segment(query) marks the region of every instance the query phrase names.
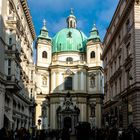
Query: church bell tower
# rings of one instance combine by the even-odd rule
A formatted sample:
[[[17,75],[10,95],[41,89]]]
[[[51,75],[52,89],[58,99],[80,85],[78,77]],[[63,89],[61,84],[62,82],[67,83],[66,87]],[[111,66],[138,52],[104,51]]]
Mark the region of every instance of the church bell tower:
[[[36,62],[37,66],[44,67],[48,67],[50,65],[52,57],[52,44],[51,39],[48,34],[48,31],[46,27],[46,22],[44,19],[43,24],[43,26],[41,30],[40,29],[40,34],[37,39],[36,46]]]

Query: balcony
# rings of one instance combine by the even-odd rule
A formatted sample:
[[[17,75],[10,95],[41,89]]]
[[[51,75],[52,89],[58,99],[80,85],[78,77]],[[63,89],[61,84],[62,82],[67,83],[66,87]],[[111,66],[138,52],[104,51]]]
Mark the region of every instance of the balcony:
[[[132,61],[133,59],[132,54],[129,54],[125,60],[124,66],[127,71],[132,65]]]
[[[114,73],[110,78],[109,82],[110,84],[115,80],[113,79],[117,79],[118,76],[119,78],[119,76],[122,72],[123,67],[121,65]]]
[[[15,57],[20,63],[22,61],[20,55],[20,53],[16,48],[15,53]]]
[[[17,59],[20,63],[21,62],[20,51],[17,49],[15,44],[11,45],[9,45],[7,50],[5,50],[5,53],[9,55],[7,56],[11,55],[11,56],[16,58],[16,61]]]
[[[0,72],[0,81],[2,79],[3,80],[7,79],[6,78],[4,74]]]
[[[7,18],[6,22],[9,26],[10,25],[16,24],[17,21],[15,16],[13,15],[15,14],[10,14],[12,15],[8,15]]]
[[[22,88],[19,86],[19,82],[15,76],[10,75],[6,77],[6,89],[16,91],[20,90]]]

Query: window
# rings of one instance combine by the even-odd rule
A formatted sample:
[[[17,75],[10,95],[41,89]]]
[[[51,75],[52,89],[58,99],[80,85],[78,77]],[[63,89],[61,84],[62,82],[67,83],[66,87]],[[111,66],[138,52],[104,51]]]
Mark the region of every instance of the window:
[[[93,105],[95,104],[91,105],[91,116],[94,117],[95,117],[95,105]]]
[[[67,37],[72,38],[72,32],[70,30],[67,35]]]
[[[112,47],[110,51],[110,55],[112,58]]]
[[[42,56],[42,58],[47,58],[47,52],[45,51],[43,51]]]
[[[93,88],[95,87],[95,76],[92,76],[90,79],[90,87]]]
[[[45,117],[47,116],[47,109],[44,105],[42,108],[42,116]]]
[[[130,43],[128,43],[126,47],[126,52],[128,57],[129,56],[131,52],[130,51]]]
[[[129,18],[126,22],[126,31],[129,31],[130,27],[130,22]]]
[[[11,59],[8,59],[8,66],[11,66]]]
[[[115,81],[115,95],[117,95],[117,81]]]
[[[121,66],[121,56],[119,56],[119,66]]]
[[[9,45],[13,44],[12,43],[12,38],[10,36],[9,41]]]
[[[71,57],[67,57],[66,60],[68,62],[73,62],[73,58]]]
[[[116,71],[116,60],[114,63],[114,71]]]
[[[70,22],[70,27],[72,27],[72,19]]]
[[[116,50],[116,43],[115,41],[114,48],[114,54]]]
[[[119,79],[120,88],[119,86],[120,90],[120,93],[122,91],[121,86],[122,86],[121,77]]]
[[[95,53],[96,52],[92,51],[90,57],[91,58],[95,58]]]
[[[31,81],[33,81],[33,70],[31,70]]]
[[[113,72],[112,65],[110,71],[110,76],[112,76]]]
[[[107,56],[105,59],[105,65],[107,65]]]
[[[64,84],[65,90],[72,90],[72,77],[66,77],[65,79],[65,83]]]
[[[133,79],[131,70],[130,68],[127,72],[126,70],[127,78],[127,85],[128,87],[131,83]]]
[[[121,41],[121,36],[119,34],[118,39],[119,44]]]
[[[47,79],[48,78],[44,77],[42,79],[42,85],[47,85]]]
[[[8,75],[11,75],[11,68],[8,68]]]
[[[83,61],[84,61],[84,55],[83,54],[80,56],[80,60]]]
[[[8,59],[8,75],[11,75],[11,59]]]

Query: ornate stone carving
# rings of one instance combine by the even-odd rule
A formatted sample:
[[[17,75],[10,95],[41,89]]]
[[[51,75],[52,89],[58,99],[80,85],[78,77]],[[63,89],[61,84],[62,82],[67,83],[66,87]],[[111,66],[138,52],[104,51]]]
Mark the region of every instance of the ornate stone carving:
[[[140,4],[140,0],[135,0],[136,5],[137,4]]]

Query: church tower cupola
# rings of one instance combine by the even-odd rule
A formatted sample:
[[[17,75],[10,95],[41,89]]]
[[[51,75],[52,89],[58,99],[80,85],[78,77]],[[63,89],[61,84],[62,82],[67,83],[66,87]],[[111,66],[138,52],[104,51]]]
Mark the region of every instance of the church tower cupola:
[[[41,30],[40,31],[40,36],[39,34],[38,39],[44,39],[52,41],[51,40],[51,39],[48,34],[48,31],[46,27],[46,20],[44,18],[43,22],[43,26]]]
[[[70,14],[67,19],[67,27],[70,28],[76,28],[76,21],[77,23],[76,18],[74,15],[73,9],[71,7]]]
[[[96,42],[100,42],[100,38],[99,33],[97,29],[95,24],[94,23],[92,30],[90,32],[90,38],[89,36],[88,40],[92,40]]]

